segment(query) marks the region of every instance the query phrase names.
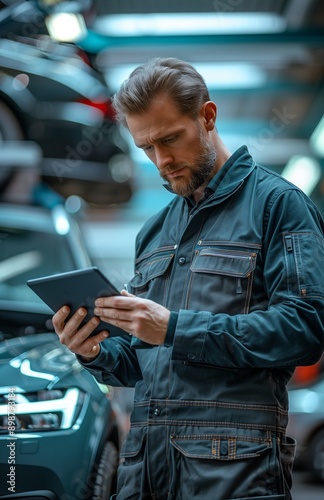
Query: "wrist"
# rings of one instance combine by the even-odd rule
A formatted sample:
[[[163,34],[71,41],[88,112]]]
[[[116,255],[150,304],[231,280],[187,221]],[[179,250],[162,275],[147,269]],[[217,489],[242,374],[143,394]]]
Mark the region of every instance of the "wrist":
[[[100,352],[100,345],[96,346],[95,347],[93,350],[93,355],[89,356],[79,355],[80,360],[83,362],[88,363],[93,361],[99,356]]]

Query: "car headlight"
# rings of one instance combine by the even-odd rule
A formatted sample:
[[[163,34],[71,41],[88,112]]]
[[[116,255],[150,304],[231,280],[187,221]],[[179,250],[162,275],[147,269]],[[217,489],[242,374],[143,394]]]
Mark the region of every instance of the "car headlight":
[[[84,400],[85,394],[77,388],[70,388],[65,390],[58,390],[40,391],[36,393],[16,393],[14,400],[8,401],[8,396],[2,395],[0,401],[0,432],[12,434],[16,432],[21,432],[50,431],[71,428],[75,422],[80,412]]]

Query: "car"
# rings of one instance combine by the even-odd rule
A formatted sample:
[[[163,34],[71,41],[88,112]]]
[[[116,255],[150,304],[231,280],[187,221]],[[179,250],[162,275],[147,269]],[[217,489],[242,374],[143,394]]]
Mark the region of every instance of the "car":
[[[287,429],[287,433],[297,441],[297,448],[295,460],[296,468],[301,468],[309,472],[316,480],[324,483],[324,374],[323,372],[314,380],[306,384],[290,386],[289,391],[289,420]]]
[[[0,145],[6,141],[32,141],[38,144],[42,151],[41,174],[43,181],[65,197],[75,194],[83,197],[86,201],[100,205],[123,203],[129,200],[133,191],[133,165],[130,154],[129,142],[123,130],[115,120],[115,115],[111,103],[111,93],[101,73],[94,68],[86,54],[73,43],[60,43],[50,37],[46,30],[45,20],[47,14],[39,10],[39,2],[9,1],[0,2]]]
[[[120,436],[118,416],[113,406],[111,389],[98,383],[77,361],[76,357],[60,343],[54,331],[51,319],[53,313],[26,284],[27,279],[90,266],[92,262],[83,241],[79,221],[67,211],[65,205],[57,205],[51,209],[40,207],[1,203],[0,208],[0,451],[0,467],[1,473],[0,498],[39,500],[108,500],[115,490],[116,472],[119,458]]]

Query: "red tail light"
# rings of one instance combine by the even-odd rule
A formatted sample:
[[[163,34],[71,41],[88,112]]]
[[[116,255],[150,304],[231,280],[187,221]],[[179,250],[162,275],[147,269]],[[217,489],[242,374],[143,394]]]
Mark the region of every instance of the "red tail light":
[[[78,102],[92,107],[99,110],[103,113],[105,117],[110,119],[111,121],[115,121],[115,117],[116,117],[115,111],[110,100],[104,101],[94,101],[87,99],[82,99],[78,101]]]

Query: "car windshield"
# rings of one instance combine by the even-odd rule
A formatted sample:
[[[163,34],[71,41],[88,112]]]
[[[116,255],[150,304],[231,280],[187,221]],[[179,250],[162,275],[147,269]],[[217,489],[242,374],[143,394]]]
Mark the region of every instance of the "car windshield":
[[[37,303],[42,302],[26,284],[27,279],[54,274],[74,269],[75,265],[67,242],[65,238],[58,234],[40,232],[34,230],[0,227],[0,301],[29,302]]]

